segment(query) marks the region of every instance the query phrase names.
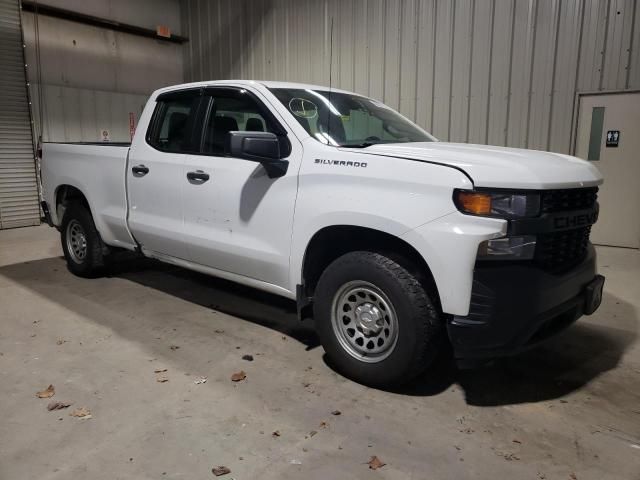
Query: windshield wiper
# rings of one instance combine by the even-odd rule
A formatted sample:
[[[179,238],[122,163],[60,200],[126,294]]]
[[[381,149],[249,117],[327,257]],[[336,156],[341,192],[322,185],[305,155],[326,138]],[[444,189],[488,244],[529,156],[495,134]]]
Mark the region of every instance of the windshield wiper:
[[[340,147],[351,148],[366,148],[370,146],[374,145],[377,143],[367,142],[363,142],[361,143],[347,144],[343,144],[339,145]]]

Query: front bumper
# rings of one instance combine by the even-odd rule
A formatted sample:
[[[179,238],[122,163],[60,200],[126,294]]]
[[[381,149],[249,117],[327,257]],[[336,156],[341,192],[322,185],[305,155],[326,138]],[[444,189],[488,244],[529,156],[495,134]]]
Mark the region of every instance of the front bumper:
[[[599,305],[603,277],[596,275],[596,255],[593,246],[589,245],[587,255],[581,263],[569,271],[561,274],[550,273],[533,264],[516,263],[502,264],[495,262],[488,264],[477,263],[474,273],[470,313],[464,317],[454,316],[447,323],[447,331],[457,359],[484,359],[515,354],[532,346],[562,330],[583,315],[592,313]]]

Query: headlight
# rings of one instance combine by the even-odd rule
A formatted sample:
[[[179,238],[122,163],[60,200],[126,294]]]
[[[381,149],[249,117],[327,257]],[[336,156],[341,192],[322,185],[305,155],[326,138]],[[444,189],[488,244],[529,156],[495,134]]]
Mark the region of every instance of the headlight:
[[[486,216],[492,216],[510,219],[510,218],[531,217],[537,216],[540,211],[540,195],[537,193],[521,193],[499,192],[456,190],[454,192],[454,202],[460,211],[467,214]]]
[[[479,244],[477,260],[525,260],[532,259],[535,252],[536,240],[535,236],[529,235],[514,236],[488,240]]]

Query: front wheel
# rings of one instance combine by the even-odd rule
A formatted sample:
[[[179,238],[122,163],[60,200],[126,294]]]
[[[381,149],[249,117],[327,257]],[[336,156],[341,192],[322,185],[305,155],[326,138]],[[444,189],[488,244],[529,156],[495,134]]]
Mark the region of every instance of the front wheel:
[[[88,209],[79,203],[71,203],[65,211],[60,230],[62,247],[69,270],[76,275],[83,277],[95,277],[101,274],[105,266],[104,245],[95,226],[93,219]]]
[[[317,333],[331,362],[344,375],[366,385],[377,386],[392,386],[409,381],[426,369],[433,361],[443,340],[440,316],[423,285],[400,264],[378,253],[362,251],[346,253],[331,263],[323,273],[317,285],[314,306]]]

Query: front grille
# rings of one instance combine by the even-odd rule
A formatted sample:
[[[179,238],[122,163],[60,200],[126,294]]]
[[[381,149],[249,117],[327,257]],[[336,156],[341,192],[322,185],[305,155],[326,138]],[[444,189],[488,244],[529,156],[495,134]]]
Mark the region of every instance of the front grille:
[[[542,192],[541,207],[542,213],[551,213],[564,211],[581,210],[588,209],[594,206],[597,199],[598,187],[590,188],[567,189],[561,190],[551,190]]]
[[[582,261],[587,256],[591,226],[584,226],[573,229],[538,235],[534,260],[536,264],[545,270],[555,273],[559,273],[570,269]],[[543,214],[568,211],[576,211],[594,208],[597,200],[598,187],[589,188],[558,190],[551,190],[542,193],[541,209]]]
[[[535,254],[535,261],[539,266],[548,271],[555,272],[560,272],[571,268],[581,262],[586,256],[589,243],[589,238],[591,226],[570,230],[538,235]]]

